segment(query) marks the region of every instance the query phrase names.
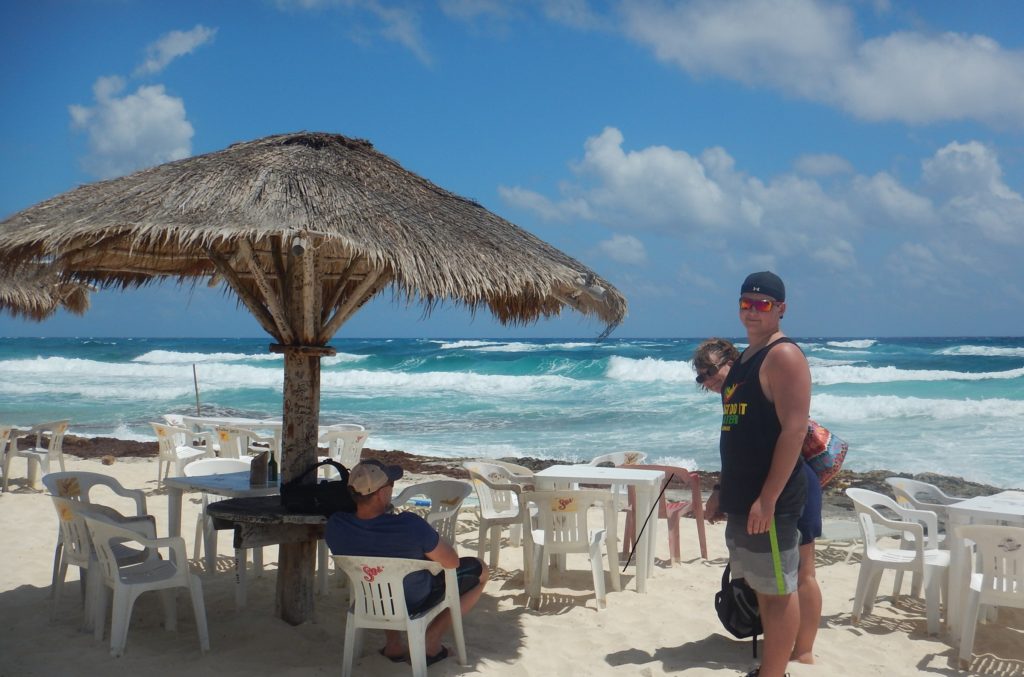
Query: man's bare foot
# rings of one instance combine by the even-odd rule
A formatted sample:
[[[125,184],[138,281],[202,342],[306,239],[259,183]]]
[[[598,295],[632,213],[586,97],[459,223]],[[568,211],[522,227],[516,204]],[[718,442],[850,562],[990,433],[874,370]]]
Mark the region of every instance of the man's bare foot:
[[[791,655],[790,661],[794,661],[803,664],[814,664],[815,662],[814,657],[812,652],[809,652],[798,655],[795,654]]]

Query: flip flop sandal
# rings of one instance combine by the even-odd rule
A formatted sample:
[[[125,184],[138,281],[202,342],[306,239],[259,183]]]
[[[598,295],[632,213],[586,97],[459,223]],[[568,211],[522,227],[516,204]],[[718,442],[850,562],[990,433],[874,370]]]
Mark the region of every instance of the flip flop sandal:
[[[448,649],[443,646],[435,655],[426,657],[426,665],[430,666],[442,660],[446,659],[449,655]]]

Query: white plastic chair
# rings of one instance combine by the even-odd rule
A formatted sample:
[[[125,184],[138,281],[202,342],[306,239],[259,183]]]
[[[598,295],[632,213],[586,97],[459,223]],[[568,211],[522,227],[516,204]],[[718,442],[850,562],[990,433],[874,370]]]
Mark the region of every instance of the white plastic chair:
[[[486,462],[503,467],[510,475],[511,479],[525,488],[534,484],[534,471],[522,465],[496,459],[490,459]]]
[[[328,455],[320,459],[329,458],[338,462],[350,470],[360,462],[362,450],[369,433],[363,426],[356,424],[337,424],[325,428],[319,439],[319,443],[328,445]],[[338,472],[329,466],[324,466],[324,471],[330,476]]]
[[[211,574],[215,569],[217,550],[217,531],[214,527],[213,519],[207,514],[208,504],[227,498],[202,492],[202,508],[197,520],[194,549],[194,554],[197,559],[201,556],[201,549],[205,553],[206,571]],[[185,475],[190,477],[250,471],[250,463],[242,459],[226,458],[207,458],[197,460],[185,466]],[[246,556],[245,549],[235,549],[236,595],[236,609],[244,608],[246,604]],[[263,557],[263,547],[254,547],[252,549],[254,567],[258,573],[262,573]]]
[[[190,445],[194,438],[202,434],[193,432],[188,429],[152,422],[150,424],[156,434],[158,443],[158,488],[169,474],[172,462],[174,464],[176,475],[180,476],[184,475],[184,469],[187,464],[200,458],[212,456],[214,452],[212,437],[208,438],[207,447],[199,448]]]
[[[127,517],[135,527],[145,529],[144,523],[150,524],[151,531],[145,531],[155,537],[155,519],[148,514],[145,494],[142,490],[125,488],[113,476],[83,471],[49,473],[42,477],[42,483],[52,496],[81,502],[90,505],[95,503],[93,490],[98,487],[102,487],[117,496],[131,500],[135,505],[135,515]],[[65,561],[64,543],[67,533],[62,523],[58,531],[51,585],[51,595],[54,599],[54,609],[56,610],[68,564],[82,566],[74,561]],[[84,523],[82,527],[84,534]]]
[[[964,609],[962,626],[963,630],[959,654],[960,666],[966,669],[971,661],[980,606],[1024,608],[1024,528],[1005,526],[977,525],[958,526],[958,536],[977,545],[977,570],[971,573],[967,602]]]
[[[58,518],[60,559],[55,564],[53,587],[53,603],[51,618],[57,617],[63,583],[69,566],[79,566],[80,586],[84,603],[84,628],[93,629],[95,598],[102,582],[100,572],[87,527],[81,513],[83,509],[106,514],[111,518],[154,539],[156,535],[155,522],[151,516],[125,518],[106,506],[95,505],[72,499],[51,496]],[[116,542],[111,549],[120,565],[138,564],[148,558],[149,554],[145,549],[133,548]]]
[[[621,451],[603,454],[596,457],[589,461],[587,465],[598,466],[609,463],[615,467],[621,467],[627,465],[635,465],[642,464],[646,461],[647,455],[645,452],[637,451]]]
[[[464,500],[473,490],[473,484],[456,480],[436,480],[419,483],[405,488],[392,500],[393,507],[397,509],[404,506],[418,496],[426,497],[431,503],[425,518],[438,532],[441,537],[450,545],[455,546],[456,527],[460,509]]]
[[[438,563],[427,560],[354,556],[334,556],[335,564],[348,578],[353,590],[346,620],[342,670],[342,677],[352,677],[354,660],[361,654],[360,630],[366,628],[407,632],[410,658],[414,677],[427,677],[425,630],[432,620],[446,609],[450,611],[459,664],[465,666],[467,661],[456,569],[445,569]],[[446,585],[445,598],[432,608],[413,617],[408,614],[403,581],[407,574],[423,570],[436,574],[444,571]]]
[[[600,466],[609,464],[614,467],[637,465],[645,463],[647,456],[646,452],[636,451],[620,451],[599,455],[587,463],[592,466]],[[624,511],[628,509],[629,503],[628,490],[623,486],[613,492],[614,506],[617,511]]]
[[[190,593],[202,652],[209,650],[209,637],[201,581],[190,574],[184,540],[180,537],[150,538],[116,523],[107,517],[83,510],[105,586],[113,591],[111,630],[111,656],[120,657],[124,651],[134,602],[142,593],[153,590],[161,590],[165,617],[165,630],[176,631],[176,602],[171,590],[180,587],[187,589]],[[135,542],[150,551],[150,557],[140,563],[123,567],[118,561],[112,545],[122,542]],[[102,639],[106,612],[106,590],[95,607],[95,639]],[[169,551],[171,556],[161,559],[156,553],[161,549]]]
[[[280,463],[280,452],[277,438],[272,436],[264,436],[245,428],[222,426],[216,426],[215,431],[218,442],[218,454],[220,458],[240,459],[251,462],[253,456],[269,449],[273,454],[276,460]]]
[[[899,477],[889,477],[885,481],[889,484],[898,503],[908,508],[931,511],[936,514],[939,533],[938,542],[940,548],[947,548],[946,532],[948,520],[947,506],[967,498],[947,495],[935,485],[917,480]],[[911,593],[914,597],[920,596],[921,578],[914,574],[912,578]],[[902,588],[903,572],[897,572],[894,583],[893,596],[898,597]],[[901,548],[905,549],[909,547],[912,537],[905,531],[901,543]]]
[[[859,573],[852,613],[853,624],[858,623],[861,615],[871,613],[883,570],[908,571],[921,576],[924,586],[929,634],[938,634],[940,599],[946,599],[948,585],[949,551],[938,549],[937,519],[935,513],[905,508],[883,494],[863,489],[849,488],[846,493],[854,503],[864,541],[864,552]],[[882,526],[901,532],[910,532],[913,536],[912,549],[888,549],[879,547],[875,526]],[[878,508],[894,513],[899,519],[891,519],[882,515]]]
[[[462,464],[468,471],[479,501],[479,520],[478,557],[483,560],[487,544],[490,544],[490,567],[498,568],[501,532],[504,525],[510,528],[510,540],[513,546],[519,546],[523,521],[523,509],[520,497],[522,490],[519,484],[515,483],[505,468],[488,462],[468,461]],[[527,564],[527,554],[524,550],[524,570]]]
[[[574,553],[588,553],[590,560],[598,609],[606,606],[606,594],[601,546],[606,544],[605,529],[588,530],[587,514],[591,506],[601,506],[605,511],[605,520],[609,519],[608,507],[610,493],[605,490],[545,490],[541,491],[527,491],[522,494],[522,502],[537,506],[537,528],[528,529],[528,540],[531,544],[532,562],[526,573],[527,590],[534,606],[539,604],[542,584],[547,584],[549,569],[545,564],[547,556]],[[614,588],[618,589],[617,553],[608,550],[610,572]]]
[[[50,473],[50,461],[57,461],[62,471],[66,470],[62,450],[62,443],[69,424],[69,420],[62,420],[35,425],[18,437],[26,437],[35,436],[35,443],[32,447],[25,449],[18,449],[16,441],[12,432],[8,445],[8,449],[3,459],[3,490],[7,492],[10,476],[10,462],[13,457],[18,456],[27,458],[27,474],[29,487],[35,488],[36,479],[39,474],[38,470],[41,466],[43,475]],[[50,438],[44,443],[43,438],[46,434]]]

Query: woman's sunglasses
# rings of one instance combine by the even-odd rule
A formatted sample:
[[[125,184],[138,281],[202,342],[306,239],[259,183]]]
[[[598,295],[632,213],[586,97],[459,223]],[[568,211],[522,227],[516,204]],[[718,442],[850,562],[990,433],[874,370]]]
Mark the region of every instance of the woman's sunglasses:
[[[759,312],[766,313],[772,310],[778,302],[771,299],[755,299],[744,297],[739,297],[739,308],[743,311],[753,309]]]
[[[700,372],[696,377],[696,384],[703,385],[708,380],[714,377],[722,367],[728,363],[728,360],[724,360],[717,365],[713,365],[707,369]]]

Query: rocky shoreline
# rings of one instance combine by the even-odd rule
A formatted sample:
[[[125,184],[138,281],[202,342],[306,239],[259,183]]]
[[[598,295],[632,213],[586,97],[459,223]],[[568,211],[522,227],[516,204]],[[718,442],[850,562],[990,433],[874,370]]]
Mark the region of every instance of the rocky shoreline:
[[[997,493],[1001,488],[928,472],[916,474],[898,473],[882,469],[865,472],[842,471],[824,491],[823,516],[827,518],[853,518],[853,503],[842,493],[846,487],[858,487],[890,494],[885,478],[894,476],[909,477],[936,485],[948,494],[967,497]],[[157,442],[144,442],[105,437],[86,438],[69,435],[64,438],[63,452],[83,458],[99,458],[110,464],[123,457],[155,457],[157,453]],[[418,455],[396,450],[379,450],[366,448],[363,453],[366,457],[379,459],[385,463],[401,465],[407,472],[437,474],[466,480],[469,476],[461,465],[462,459]],[[503,459],[537,470],[562,462],[548,459],[510,458]],[[698,471],[705,492],[718,481],[718,472]]]

